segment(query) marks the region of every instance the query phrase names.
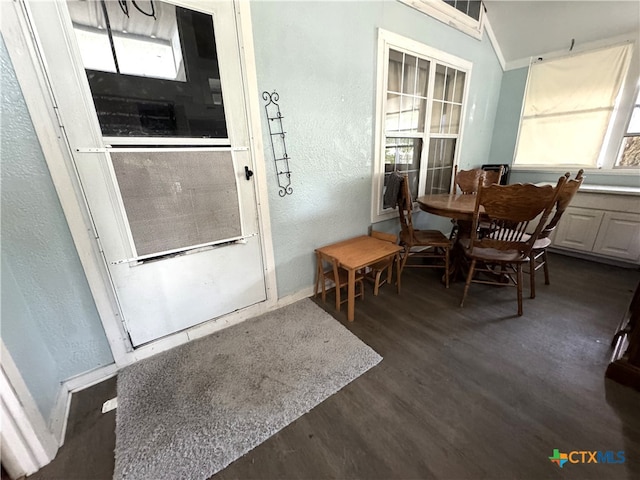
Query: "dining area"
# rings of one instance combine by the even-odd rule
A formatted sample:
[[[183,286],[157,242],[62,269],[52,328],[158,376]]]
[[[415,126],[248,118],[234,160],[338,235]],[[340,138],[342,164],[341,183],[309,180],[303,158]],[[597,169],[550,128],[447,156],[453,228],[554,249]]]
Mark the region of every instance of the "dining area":
[[[416,196],[411,194],[409,174],[394,171],[385,182],[385,202],[397,210],[396,233],[378,232],[371,225],[369,234],[343,240],[316,248],[316,278],[314,296],[321,294],[324,302],[330,292],[334,294],[336,311],[340,312],[342,303],[347,303],[347,321],[354,322],[356,299],[365,300],[365,285],[370,278],[375,297],[384,283],[394,287],[400,296],[404,269],[437,269],[442,288],[449,289],[453,284],[462,290],[458,307],[463,308],[466,299],[475,295],[471,284],[483,284],[500,288],[513,286],[516,290],[517,316],[524,315],[525,279],[528,283],[529,298],[536,298],[536,271],[544,269],[544,284],[550,284],[547,249],[564,212],[584,180],[583,171],[578,171],[572,179],[570,171],[559,177],[555,184],[507,183],[507,176],[502,168],[491,170],[478,169],[456,170],[452,173],[451,192]],[[450,220],[450,231],[414,227],[414,216],[422,212]]]

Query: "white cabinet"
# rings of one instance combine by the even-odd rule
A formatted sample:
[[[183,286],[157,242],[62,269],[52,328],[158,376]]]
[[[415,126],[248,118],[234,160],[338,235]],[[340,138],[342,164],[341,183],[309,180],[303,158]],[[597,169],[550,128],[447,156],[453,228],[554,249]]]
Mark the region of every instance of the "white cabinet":
[[[572,207],[568,207],[564,213],[560,223],[557,228],[554,244],[558,246],[581,251],[591,252],[593,248],[604,213],[603,211]]]
[[[565,212],[555,234],[553,241],[553,246],[560,249],[582,252],[601,257],[623,260],[629,262],[640,264],[640,196],[636,195],[586,192],[581,189]]]
[[[604,212],[603,218],[598,233],[593,250],[593,253],[621,258],[633,261],[639,260],[640,254],[640,215],[632,213],[616,212]]]

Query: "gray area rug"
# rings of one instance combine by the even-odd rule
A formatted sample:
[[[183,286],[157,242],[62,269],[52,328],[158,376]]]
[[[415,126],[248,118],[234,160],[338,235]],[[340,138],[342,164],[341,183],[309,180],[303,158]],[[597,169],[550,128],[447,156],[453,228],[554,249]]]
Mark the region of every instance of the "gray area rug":
[[[206,479],[255,447],[381,361],[380,356],[309,299],[299,302],[173,349],[125,368],[118,375],[118,403],[116,419],[115,479]]]

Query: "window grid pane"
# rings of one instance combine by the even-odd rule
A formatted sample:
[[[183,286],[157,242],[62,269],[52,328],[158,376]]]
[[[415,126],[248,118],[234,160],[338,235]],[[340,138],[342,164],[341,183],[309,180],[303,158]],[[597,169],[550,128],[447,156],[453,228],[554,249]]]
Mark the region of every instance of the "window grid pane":
[[[640,134],[640,105],[636,105],[633,111],[632,116],[627,129],[627,134]]]
[[[390,133],[394,132],[411,133],[422,133],[424,129],[424,119],[427,105],[426,100],[428,81],[429,62],[412,55],[405,54],[391,49],[389,55],[385,131]]]
[[[615,167],[640,167],[640,136],[629,136],[624,138],[623,144],[620,157]]]
[[[449,193],[455,152],[456,138],[432,138],[430,142],[427,166],[427,182],[425,190],[425,194],[430,194]]]
[[[410,190],[413,198],[425,194],[448,193],[450,188],[457,141],[461,125],[462,103],[466,78],[466,73],[439,63],[395,50],[389,48],[385,127],[383,199],[390,172],[397,171],[409,174]],[[427,157],[422,164],[422,149],[425,141],[429,142]],[[428,97],[430,77],[433,81],[432,96]],[[427,115],[430,109],[429,128],[425,131]],[[421,178],[426,180],[420,192],[419,183]],[[386,209],[390,205],[381,205]]]
[[[445,3],[455,8],[459,11],[472,18],[478,21],[480,17],[481,1],[469,0],[445,0]]]

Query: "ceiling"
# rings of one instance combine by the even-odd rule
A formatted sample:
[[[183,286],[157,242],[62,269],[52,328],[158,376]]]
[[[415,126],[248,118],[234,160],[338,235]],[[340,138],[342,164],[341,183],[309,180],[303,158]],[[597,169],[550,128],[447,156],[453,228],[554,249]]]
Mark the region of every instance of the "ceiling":
[[[488,19],[505,61],[507,67],[523,62],[523,66],[527,64],[530,57],[564,50],[568,52],[574,38],[576,50],[585,44],[625,35],[638,39],[640,35],[640,1],[636,0],[619,1],[615,0],[595,1],[582,0],[566,1],[543,0],[531,1],[510,0],[484,1]]]

